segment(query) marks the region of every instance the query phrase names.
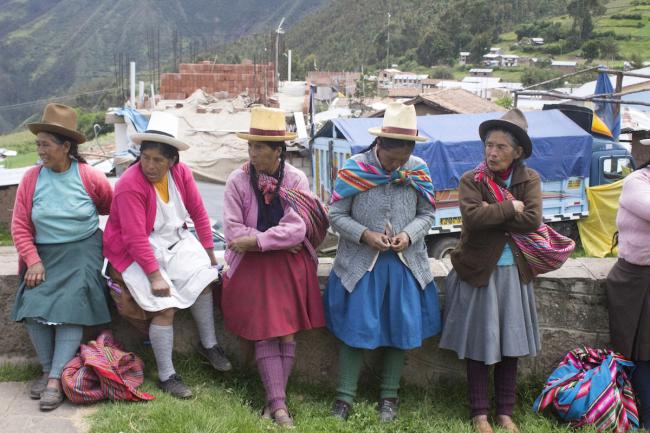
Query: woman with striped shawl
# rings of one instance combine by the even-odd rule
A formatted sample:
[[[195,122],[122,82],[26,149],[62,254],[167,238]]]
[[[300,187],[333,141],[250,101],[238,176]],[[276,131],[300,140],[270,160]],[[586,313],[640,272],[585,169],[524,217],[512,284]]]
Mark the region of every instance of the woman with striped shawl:
[[[239,137],[248,141],[249,162],[229,175],[224,196],[224,227],[227,244],[225,258],[229,268],[224,279],[221,303],[225,327],[234,334],[254,344],[256,362],[266,393],[266,403],[262,412],[264,418],[272,419],[280,426],[288,427],[294,425],[285,404],[285,388],[294,364],[296,343],[293,336],[300,331],[324,326],[324,316],[317,274],[317,260],[315,250],[324,237],[328,226],[326,211],[316,197],[311,194],[306,175],[285,161],[286,149],[285,141],[295,138],[297,134],[286,131],[284,111],[263,107],[254,107],[251,111],[251,125],[249,133],[238,133]]]
[[[418,135],[414,106],[395,103],[387,107],[382,128],[370,128],[369,133],[378,136],[368,149],[348,160],[338,174],[329,213],[332,226],[339,235],[339,244],[332,271],[329,277],[324,301],[328,327],[341,342],[339,354],[339,380],[332,415],[343,420],[347,418],[356,394],[357,384],[365,350],[383,349],[383,367],[379,408],[381,422],[390,422],[396,417],[399,405],[398,389],[407,350],[420,347],[423,340],[439,333],[441,327],[437,290],[429,265],[424,238],[433,224],[434,214],[434,193],[428,168],[422,159],[412,155],[416,141],[427,141]]]

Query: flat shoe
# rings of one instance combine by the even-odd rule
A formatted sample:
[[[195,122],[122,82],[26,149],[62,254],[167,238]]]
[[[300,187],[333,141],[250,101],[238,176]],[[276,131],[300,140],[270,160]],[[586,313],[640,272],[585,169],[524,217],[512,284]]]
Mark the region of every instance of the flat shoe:
[[[277,409],[273,414],[273,419],[278,426],[286,428],[293,428],[294,424],[292,419],[286,409]]]
[[[57,388],[51,388],[47,387],[43,392],[40,397],[39,406],[41,411],[49,411],[53,410],[57,408],[63,403],[64,397],[62,391]]]
[[[36,379],[31,383],[30,390],[29,394],[31,399],[37,400],[41,398],[41,395],[46,388],[49,379],[47,374],[43,374],[42,376]]]

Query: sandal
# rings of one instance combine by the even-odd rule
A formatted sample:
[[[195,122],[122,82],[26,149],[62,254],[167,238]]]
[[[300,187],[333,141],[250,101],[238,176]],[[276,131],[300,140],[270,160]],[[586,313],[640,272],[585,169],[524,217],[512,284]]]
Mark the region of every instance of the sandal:
[[[57,388],[47,387],[42,393],[40,397],[39,407],[41,411],[49,411],[53,410],[57,408],[62,404],[64,400],[64,396],[62,391]]]

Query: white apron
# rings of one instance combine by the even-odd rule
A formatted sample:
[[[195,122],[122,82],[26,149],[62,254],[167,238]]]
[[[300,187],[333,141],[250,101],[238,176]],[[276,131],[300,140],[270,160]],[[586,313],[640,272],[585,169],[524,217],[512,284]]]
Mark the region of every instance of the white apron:
[[[157,297],[152,294],[150,282],[142,268],[134,261],[122,274],[123,279],[131,294],[139,306],[145,311],[154,312],[170,308],[184,309],[190,307],[207,285],[218,279],[218,269],[212,267],[209,258],[200,242],[185,228],[185,221],[189,216],[174,182],[172,175],[168,172],[169,203],[164,203],[156,192],[157,203],[156,216],[153,230],[149,237],[149,241],[156,257],[162,276],[170,287],[171,297]]]

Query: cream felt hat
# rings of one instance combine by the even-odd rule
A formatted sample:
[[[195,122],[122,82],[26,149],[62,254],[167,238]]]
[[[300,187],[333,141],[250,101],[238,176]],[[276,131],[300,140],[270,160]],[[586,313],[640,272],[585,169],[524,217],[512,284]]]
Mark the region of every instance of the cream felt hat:
[[[41,122],[37,122],[27,124],[28,129],[34,134],[41,132],[48,132],[58,134],[69,138],[79,144],[86,141],[85,136],[81,133],[77,131],[77,115],[74,109],[66,105],[55,103],[48,103],[44,110]]]
[[[140,144],[144,141],[150,141],[168,144],[179,150],[186,150],[191,147],[178,139],[178,129],[179,118],[169,113],[156,111],[152,113],[145,132],[143,133],[137,133],[130,136],[131,141],[136,144]]]
[[[418,136],[417,123],[417,116],[413,105],[407,105],[397,102],[391,102],[388,106],[385,111],[383,120],[383,124],[381,128],[369,128],[368,132],[373,135],[383,137],[403,140],[418,141],[422,142],[427,141],[427,137]]]
[[[285,115],[283,110],[260,106],[256,106],[251,109],[251,121],[248,133],[237,133],[237,137],[251,141],[271,141],[276,142],[292,140],[298,137],[296,133],[286,131]]]

